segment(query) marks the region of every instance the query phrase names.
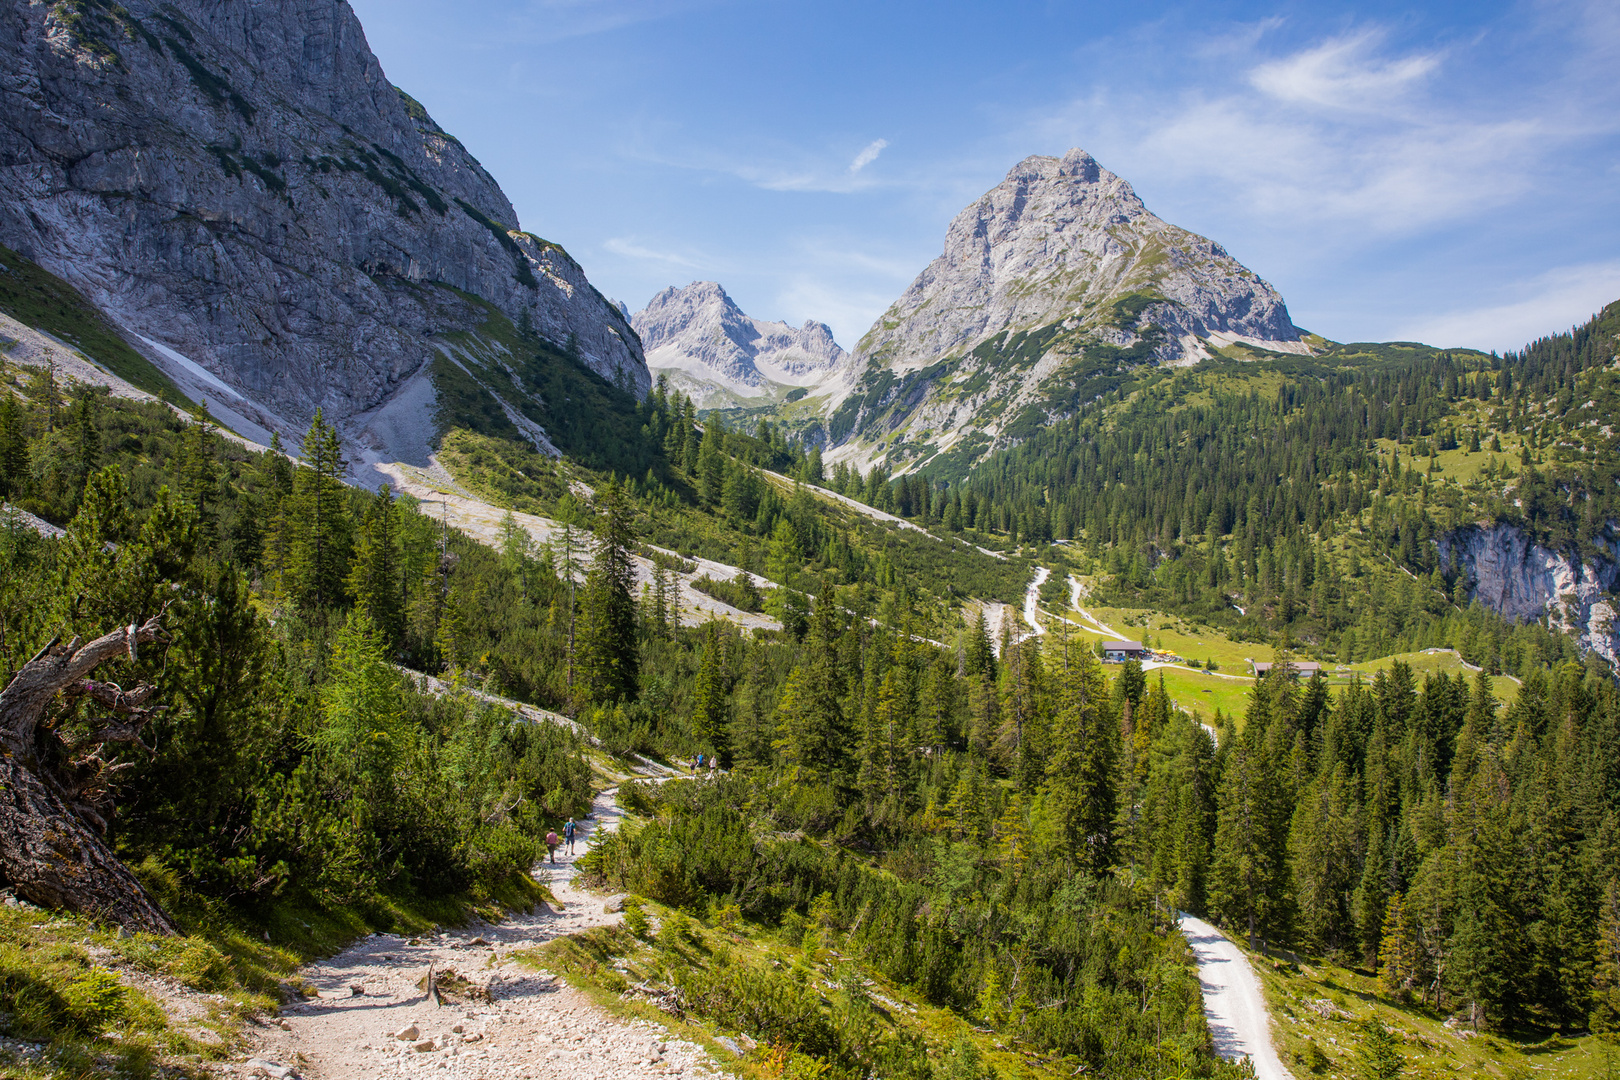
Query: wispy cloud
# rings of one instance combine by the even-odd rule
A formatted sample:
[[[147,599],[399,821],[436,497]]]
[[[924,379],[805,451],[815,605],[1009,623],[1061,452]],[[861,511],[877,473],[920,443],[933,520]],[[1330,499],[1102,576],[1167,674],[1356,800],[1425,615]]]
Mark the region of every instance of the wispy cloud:
[[[1365,30],[1357,34],[1331,39],[1293,54],[1259,64],[1249,72],[1249,83],[1264,94],[1283,102],[1359,111],[1378,111],[1393,105],[1404,105],[1412,89],[1441,65],[1441,54],[1433,52],[1391,57],[1378,56],[1377,49],[1386,36],[1380,30]]]
[[[701,269],[705,264],[681,253],[670,251],[662,251],[644,246],[631,238],[621,237],[613,237],[606,240],[603,244],[604,249],[611,253],[632,259],[691,269]]]
[[[1513,281],[1490,291],[1494,294],[1517,299],[1447,312],[1399,326],[1395,336],[1402,340],[1415,340],[1439,346],[1505,350],[1521,348],[1534,339],[1580,323],[1620,296],[1620,260],[1561,267],[1523,281]]]
[[[1186,207],[1202,206],[1219,218],[1242,217],[1260,230],[1326,230],[1316,240],[1354,244],[1421,232],[1512,204],[1543,185],[1554,153],[1620,130],[1620,93],[1592,57],[1611,51],[1607,28],[1567,41],[1563,55],[1510,82],[1480,76],[1498,57],[1483,54],[1480,40],[1419,49],[1391,47],[1387,30],[1374,26],[1284,49],[1267,48],[1272,24],[1228,36],[1221,57],[1204,57],[1211,69],[1173,89],[1096,89],[1030,121],[1030,129],[1044,145],[1083,144],[1143,187],[1171,193]]]
[[[852,174],[858,173],[868,165],[875,161],[881,153],[889,144],[888,139],[880,138],[873,141],[863,148],[850,164],[848,171]]]
[[[528,0],[509,17],[503,35],[526,44],[547,44],[614,31],[640,23],[666,18],[713,5],[719,0]]]

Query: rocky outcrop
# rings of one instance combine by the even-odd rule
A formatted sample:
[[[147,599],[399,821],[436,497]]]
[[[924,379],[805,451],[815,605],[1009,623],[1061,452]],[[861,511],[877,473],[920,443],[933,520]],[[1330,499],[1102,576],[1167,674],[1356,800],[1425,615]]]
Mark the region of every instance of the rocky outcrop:
[[[1122,297],[1138,298],[1133,321],[1164,330],[1159,358],[1172,361],[1204,354],[1198,339],[1227,343],[1240,340],[1280,351],[1307,352],[1278,292],[1212,241],[1164,222],[1147,210],[1128,182],[1103,168],[1084,150],[1072,149],[1062,158],[1031,156],[1014,167],[1003,182],[957,215],[948,229],[944,249],[858,344],[861,357],[890,357],[919,367],[974,346],[992,335],[1112,314],[1108,306]]]
[[[941,252],[859,342],[847,378],[825,387],[826,441],[846,447],[834,457],[872,458],[882,454],[898,467],[917,467],[970,436],[980,453],[1089,399],[1086,378],[1146,363],[1190,363],[1239,344],[1261,352],[1310,353],[1278,292],[1209,239],[1167,223],[1148,211],[1129,184],[1077,148],[1061,158],[1031,156],[1012,168],[1005,180],[955,217]]]
[[[1583,647],[1594,651],[1613,664],[1620,655],[1620,628],[1616,624],[1616,588],[1620,583],[1620,547],[1611,541],[1601,544],[1609,557],[1583,558],[1576,554],[1556,552],[1535,543],[1520,527],[1502,523],[1474,525],[1443,536],[1437,541],[1442,565],[1456,567],[1468,583],[1471,595],[1491,610],[1511,620],[1523,622],[1550,618],[1554,626],[1577,635]]]
[[[499,187],[466,148],[388,81],[347,3],[320,0],[17,0],[0,15],[0,241],[73,284],[119,323],[159,367],[267,428],[301,429],[317,406],[339,420],[378,410],[429,367],[437,335],[478,327],[493,309],[567,349],[602,376],[643,393],[650,382],[639,344],[624,315],[591,287],[579,265],[558,246],[517,230],[517,215]]]
[[[827,325],[809,319],[801,327],[750,318],[715,282],[694,282],[682,289],[668,288],[654,297],[631,321],[643,344],[650,370],[670,374],[703,408],[733,403],[737,400],[778,397],[793,387],[816,385],[846,358]]]

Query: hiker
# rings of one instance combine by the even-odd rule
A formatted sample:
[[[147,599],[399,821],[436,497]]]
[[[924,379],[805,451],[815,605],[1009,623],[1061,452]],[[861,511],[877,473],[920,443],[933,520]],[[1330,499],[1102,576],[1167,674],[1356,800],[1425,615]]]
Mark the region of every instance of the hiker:
[[[716,776],[717,763],[715,759],[711,756],[708,762],[709,775],[712,780]]]
[[[704,757],[703,753],[699,752],[694,759],[693,770],[693,774],[697,775],[702,768]]]
[[[545,837],[545,842],[548,849],[548,858],[551,863],[555,863],[555,853],[559,840],[555,830],[550,830]]]
[[[576,827],[574,820],[570,816],[564,827],[564,838],[567,845],[567,853],[572,856],[575,850],[574,846]]]

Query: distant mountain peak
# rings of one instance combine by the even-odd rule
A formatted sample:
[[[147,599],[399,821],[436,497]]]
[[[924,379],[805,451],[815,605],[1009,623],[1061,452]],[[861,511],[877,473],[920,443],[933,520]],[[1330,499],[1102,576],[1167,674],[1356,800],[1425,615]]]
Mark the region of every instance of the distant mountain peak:
[[[792,387],[816,384],[847,357],[825,324],[809,319],[797,329],[784,322],[758,320],[745,314],[717,281],[695,281],[682,288],[670,287],[660,291],[631,321],[646,351],[649,368],[678,379],[678,388],[693,395],[700,407],[713,407],[745,400],[779,397]]]
[[[1015,164],[1000,183],[962,210],[948,226],[943,249],[858,343],[846,376],[826,399],[826,441],[851,446],[837,456],[861,460],[884,455],[894,465],[915,467],[970,437],[977,454],[1074,407],[1092,372],[1146,363],[1188,364],[1240,343],[1274,352],[1309,352],[1278,291],[1209,239],[1168,223],[1149,211],[1131,185],[1078,147],[1059,157],[1032,155]]]

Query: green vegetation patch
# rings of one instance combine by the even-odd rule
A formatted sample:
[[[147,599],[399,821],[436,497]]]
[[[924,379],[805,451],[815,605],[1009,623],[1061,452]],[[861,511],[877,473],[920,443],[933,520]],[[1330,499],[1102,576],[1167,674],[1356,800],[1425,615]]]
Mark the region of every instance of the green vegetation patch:
[[[108,319],[75,288],[7,247],[0,246],[0,264],[6,272],[0,273],[0,308],[19,322],[52,335],[81,349],[88,357],[128,383],[165,400],[190,408],[195,407],[166,376],[119,335]]]

